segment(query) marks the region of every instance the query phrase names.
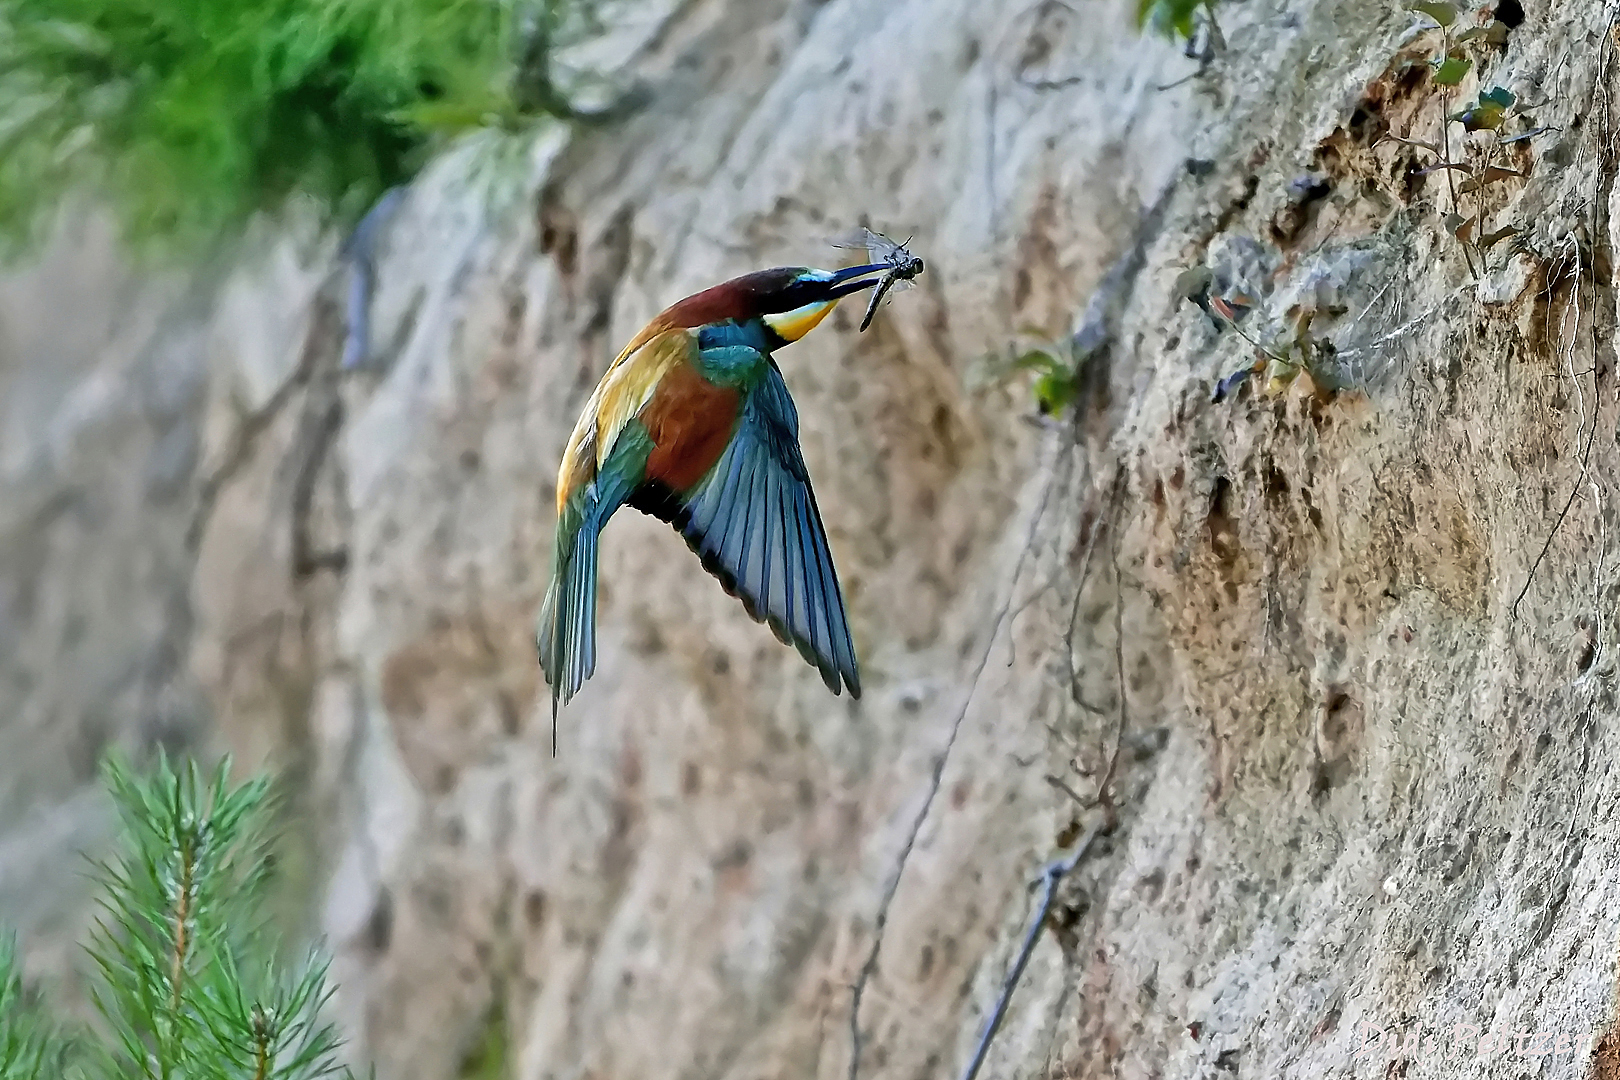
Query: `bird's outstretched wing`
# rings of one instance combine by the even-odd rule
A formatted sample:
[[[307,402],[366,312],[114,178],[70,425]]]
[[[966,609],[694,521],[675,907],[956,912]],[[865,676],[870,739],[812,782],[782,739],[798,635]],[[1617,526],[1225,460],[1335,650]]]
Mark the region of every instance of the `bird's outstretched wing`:
[[[782,376],[773,361],[743,401],[734,438],[712,470],[684,499],[667,489],[645,488],[632,497],[629,504],[672,523],[727,592],[740,598],[751,618],[769,625],[780,640],[797,648],[835,694],[846,685],[855,699],[861,696],[860,680],[843,597],[798,440],[798,418]]]

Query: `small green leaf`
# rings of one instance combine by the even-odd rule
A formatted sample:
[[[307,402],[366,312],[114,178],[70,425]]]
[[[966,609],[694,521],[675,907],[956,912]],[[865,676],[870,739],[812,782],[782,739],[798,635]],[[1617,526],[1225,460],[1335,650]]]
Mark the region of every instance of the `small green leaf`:
[[[1192,299],[1200,297],[1207,293],[1213,282],[1214,274],[1207,266],[1198,265],[1189,268],[1178,275],[1172,286],[1174,294],[1178,299]]]
[[[1447,57],[1437,65],[1433,78],[1436,84],[1444,86],[1451,86],[1458,85],[1465,78],[1471,67],[1471,61],[1466,58],[1452,55]]]
[[[1494,21],[1488,24],[1469,28],[1458,35],[1455,39],[1458,43],[1480,40],[1490,45],[1499,46],[1506,43],[1508,33],[1508,29],[1505,24],[1498,21]]]
[[[1418,11],[1432,18],[1442,27],[1450,26],[1456,19],[1459,11],[1454,4],[1446,2],[1436,2],[1436,0],[1416,0],[1408,5],[1409,9]]]
[[[1023,370],[1034,370],[1049,372],[1060,369],[1065,367],[1054,354],[1045,349],[1030,349],[1018,356],[1014,362],[1013,368]]]
[[[1497,86],[1481,94],[1481,102],[1494,104],[1500,109],[1505,110],[1512,107],[1516,100],[1515,95],[1503,87]]]
[[[1069,372],[1049,371],[1038,378],[1034,384],[1033,391],[1042,412],[1050,415],[1061,412],[1073,399],[1075,391],[1073,375]]]
[[[1466,131],[1471,132],[1482,130],[1495,130],[1504,122],[1505,116],[1503,108],[1492,102],[1481,102],[1480,104],[1450,116],[1447,119],[1462,123]]]
[[[1195,31],[1195,15],[1198,9],[1206,4],[1206,0],[1138,0],[1137,11],[1137,22],[1139,30],[1151,25],[1154,30],[1166,37],[1190,39]]]
[[[1288,365],[1278,364],[1274,362],[1271,367],[1268,380],[1265,387],[1265,391],[1268,396],[1274,396],[1286,391],[1300,373],[1300,368],[1295,365]]]

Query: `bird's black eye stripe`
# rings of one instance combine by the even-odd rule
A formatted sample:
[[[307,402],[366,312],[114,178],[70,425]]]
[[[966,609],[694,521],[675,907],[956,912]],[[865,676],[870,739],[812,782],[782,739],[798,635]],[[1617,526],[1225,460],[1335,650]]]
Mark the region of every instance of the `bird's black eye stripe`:
[[[824,283],[814,282],[796,281],[779,292],[775,302],[771,304],[772,313],[786,312],[812,302],[818,298],[813,291],[815,286],[820,285],[824,288]]]
[[[875,285],[882,278],[872,277],[864,280],[852,279],[836,284],[824,280],[802,279],[791,281],[773,293],[767,292],[757,297],[759,315],[778,314],[791,311],[810,304],[836,299]],[[898,276],[907,276],[903,272]]]
[[[780,313],[790,311],[809,304],[829,299],[833,290],[829,283],[824,281],[800,279],[792,282],[778,292],[772,299],[767,313]]]

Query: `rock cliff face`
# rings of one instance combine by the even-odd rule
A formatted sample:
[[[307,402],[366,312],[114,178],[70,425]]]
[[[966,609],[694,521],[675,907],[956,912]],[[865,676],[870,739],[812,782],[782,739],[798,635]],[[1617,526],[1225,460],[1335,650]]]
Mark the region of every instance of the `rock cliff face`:
[[[1247,0],[1218,9],[1223,40],[1205,65],[1133,31],[1127,4],[702,0],[652,8],[605,48],[655,91],[649,107],[611,131],[540,137],[517,158],[473,141],[416,183],[380,240],[370,359],[342,373],[342,280],[331,241],[263,242],[222,283],[134,281],[90,231],[5,282],[0,515],[0,900],[46,970],[66,966],[76,883],[64,853],[100,842],[106,813],[88,785],[101,746],[161,739],[292,768],[312,926],[328,937],[357,1054],[391,1079],[850,1076],[855,986],[862,1078],[948,1077],[965,1063],[1033,908],[1030,880],[1094,822],[1115,823],[1065,880],[982,1076],[1615,1075],[1604,1032],[1614,1009],[1620,879],[1616,597],[1620,570],[1612,209],[1617,161],[1613,5],[1502,1],[1506,43],[1469,45],[1482,84],[1437,88],[1422,62],[1441,48],[1396,6],[1332,0]],[[556,463],[576,413],[614,351],[665,303],[748,268],[832,259],[823,242],[866,216],[928,259],[928,272],[859,335],[849,310],[779,357],[801,410],[806,454],[852,610],[867,695],[851,704],[726,598],[664,524],[626,513],[603,539],[600,669],[562,719],[556,760],[530,638],[548,564]],[[1549,131],[1499,151],[1477,235],[1515,224],[1476,281],[1441,221],[1466,178],[1411,145],[1490,85],[1507,86]],[[1178,294],[1181,270],[1203,265],[1220,295],[1252,298],[1251,337],[1307,311],[1344,391],[1304,378],[1269,396],[1258,377],[1217,405],[1210,390],[1255,350]],[[1006,361],[1015,339],[1080,331],[1089,347],[1074,411],[1047,421]],[[1332,186],[1304,201],[1302,174]]]

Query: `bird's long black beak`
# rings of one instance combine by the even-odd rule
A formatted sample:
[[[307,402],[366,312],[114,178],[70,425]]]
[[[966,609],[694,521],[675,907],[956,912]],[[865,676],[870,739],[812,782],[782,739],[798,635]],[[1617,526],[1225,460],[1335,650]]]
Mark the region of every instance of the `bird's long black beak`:
[[[894,269],[886,263],[856,266],[835,271],[823,299],[830,300],[837,299],[876,285],[881,279],[881,275]],[[867,277],[874,274],[880,275],[876,277]]]

